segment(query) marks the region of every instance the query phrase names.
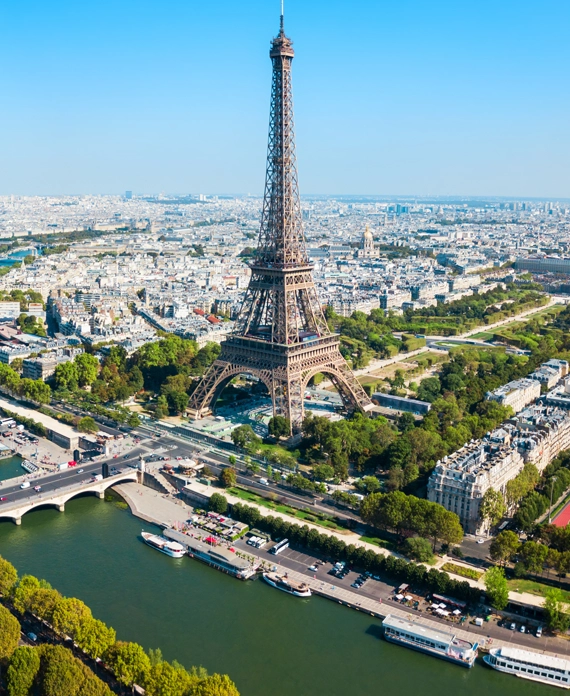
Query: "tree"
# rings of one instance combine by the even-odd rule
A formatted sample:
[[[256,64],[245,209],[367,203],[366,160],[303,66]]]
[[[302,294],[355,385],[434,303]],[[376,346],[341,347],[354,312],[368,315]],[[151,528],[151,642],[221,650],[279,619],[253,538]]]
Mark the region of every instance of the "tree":
[[[224,495],[217,493],[215,493],[210,497],[208,506],[210,511],[215,512],[219,514],[225,514],[228,509],[228,502]]]
[[[58,388],[73,391],[78,388],[78,372],[77,367],[74,363],[67,361],[69,362],[60,363],[55,370],[55,383]]]
[[[532,541],[527,541],[522,547],[520,553],[520,560],[528,572],[537,574],[543,572],[545,563],[548,555],[548,547],[542,544]]]
[[[481,519],[488,520],[491,526],[495,526],[502,519],[506,512],[506,506],[502,494],[490,487],[484,494],[480,504],[479,513]]]
[[[0,594],[4,595],[8,595],[16,583],[18,578],[16,569],[12,564],[0,556]]]
[[[179,665],[171,664],[162,660],[152,665],[145,686],[145,691],[148,696],[184,696],[193,691],[192,687],[195,685],[198,679],[192,676],[183,668]]]
[[[250,425],[241,425],[234,429],[231,434],[232,440],[236,446],[247,451],[251,454],[256,452],[261,443],[261,439],[254,432]]]
[[[213,674],[200,681],[199,683],[192,692],[193,696],[240,696],[235,684],[233,683],[228,675]]]
[[[9,696],[28,696],[29,693],[39,671],[40,665],[40,654],[39,650],[29,647],[18,647],[12,655],[7,672],[7,684]]]
[[[279,415],[272,417],[269,421],[268,426],[268,430],[269,434],[277,438],[284,437],[288,437],[291,433],[291,425],[290,420],[283,416]]]
[[[79,645],[88,655],[94,659],[101,658],[105,652],[116,642],[116,634],[115,630],[96,618],[86,621],[82,627],[79,635],[77,641]]]
[[[313,469],[313,474],[314,478],[318,481],[326,481],[332,479],[334,476],[334,469],[330,465],[324,464],[317,464]]]
[[[228,460],[229,464],[233,467],[237,463],[237,459],[235,455],[230,455],[228,458]]]
[[[20,613],[22,614],[29,610],[35,594],[41,588],[40,580],[33,576],[29,575],[23,575],[13,589],[13,597],[12,599],[14,608]]]
[[[82,387],[90,385],[96,380],[99,369],[99,362],[96,357],[88,353],[83,353],[75,357],[75,363],[77,374],[78,384]]]
[[[506,564],[518,551],[520,547],[520,543],[517,534],[509,530],[505,530],[500,532],[490,545],[490,556],[494,561]]]
[[[175,390],[167,392],[167,401],[171,412],[175,415],[179,415],[184,413],[188,407],[189,397],[187,393],[182,391]]]
[[[403,543],[403,553],[410,558],[420,562],[431,562],[434,558],[432,550],[432,546],[429,540],[421,537],[410,537]]]
[[[84,416],[77,422],[76,429],[80,432],[91,433],[95,433],[99,431],[99,427],[94,419],[90,416]]]
[[[570,607],[564,600],[564,595],[559,588],[550,588],[545,592],[544,611],[548,627],[552,630],[557,632],[564,633],[570,628]]]
[[[82,632],[92,619],[91,610],[81,600],[74,598],[63,598],[57,603],[53,613],[53,625],[56,631],[61,634],[68,635],[76,640],[82,636]]]
[[[0,661],[5,659],[11,657],[18,646],[21,631],[21,627],[19,622],[8,609],[0,604]]]
[[[235,486],[237,482],[237,477],[236,470],[230,467],[221,470],[219,478],[221,485],[225,488],[227,488]]]
[[[141,422],[139,417],[137,413],[132,412],[129,416],[127,420],[127,425],[132,428],[135,428],[139,426]]]
[[[495,566],[487,570],[484,581],[488,598],[491,605],[499,611],[503,610],[507,606],[509,599],[508,586],[503,569]]]
[[[159,395],[157,399],[157,404],[155,412],[155,419],[160,420],[167,416],[169,411],[167,397],[163,395]]]
[[[105,661],[112,669],[119,682],[127,686],[131,687],[135,684],[142,685],[146,682],[147,677],[151,667],[150,659],[141,646],[136,643],[119,641],[110,647],[105,654]]]
[[[399,431],[403,433],[415,428],[415,418],[413,414],[409,412],[403,412],[399,417],[397,421],[397,426]]]

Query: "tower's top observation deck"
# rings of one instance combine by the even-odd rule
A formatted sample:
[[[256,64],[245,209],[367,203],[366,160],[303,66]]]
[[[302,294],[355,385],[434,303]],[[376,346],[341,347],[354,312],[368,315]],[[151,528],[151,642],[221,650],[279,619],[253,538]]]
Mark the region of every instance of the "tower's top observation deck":
[[[284,28],[284,18],[281,14],[280,25],[280,31],[278,36],[272,40],[270,54],[271,59],[286,57],[292,59],[295,54],[292,47],[294,42],[285,35]]]

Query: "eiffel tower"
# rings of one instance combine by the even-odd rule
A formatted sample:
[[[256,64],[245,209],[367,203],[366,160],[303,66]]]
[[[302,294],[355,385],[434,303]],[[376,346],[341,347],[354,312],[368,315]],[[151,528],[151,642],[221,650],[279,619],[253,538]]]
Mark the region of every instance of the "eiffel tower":
[[[309,380],[317,373],[326,373],[338,391],[347,410],[370,411],[373,405],[340,353],[338,335],[331,333],[319,302],[305,245],[296,165],[291,70],[294,53],[292,41],[285,35],[282,12],[279,35],[272,41],[270,55],[273,67],[268,151],[265,190],[257,254],[251,266],[251,279],[233,332],[222,344],[221,353],[190,397],[189,414],[197,419],[210,413],[225,386],[238,374],[249,374],[257,377],[265,384],[272,398],[274,415],[281,415],[290,420],[292,434],[300,431],[304,413],[303,398]]]

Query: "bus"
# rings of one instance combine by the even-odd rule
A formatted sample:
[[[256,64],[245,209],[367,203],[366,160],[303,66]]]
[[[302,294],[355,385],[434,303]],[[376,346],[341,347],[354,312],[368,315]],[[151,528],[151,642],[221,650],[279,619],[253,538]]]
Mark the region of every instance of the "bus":
[[[289,547],[289,540],[287,539],[283,539],[272,547],[270,550],[270,553],[277,555]]]

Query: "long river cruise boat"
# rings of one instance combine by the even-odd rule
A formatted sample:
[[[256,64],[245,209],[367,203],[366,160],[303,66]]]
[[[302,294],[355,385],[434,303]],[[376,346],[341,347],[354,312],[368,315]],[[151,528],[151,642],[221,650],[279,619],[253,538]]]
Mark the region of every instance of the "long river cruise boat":
[[[141,535],[146,544],[159,551],[173,558],[182,558],[185,554],[186,550],[185,547],[162,536],[151,534],[143,531]]]
[[[570,689],[570,660],[559,658],[555,656],[537,653],[517,648],[502,646],[490,649],[489,654],[483,657],[484,662],[489,666],[499,671],[512,674],[518,677],[567,689]]]
[[[454,633],[449,633],[417,620],[409,619],[387,614],[382,623],[385,639],[392,643],[396,643],[415,650],[444,659],[455,664],[470,668],[472,667],[477,656],[478,643],[472,643],[459,638]]]
[[[265,572],[262,576],[265,581],[273,587],[298,597],[310,597],[312,593],[308,585],[303,582],[298,582],[284,575],[280,575],[274,572]]]

